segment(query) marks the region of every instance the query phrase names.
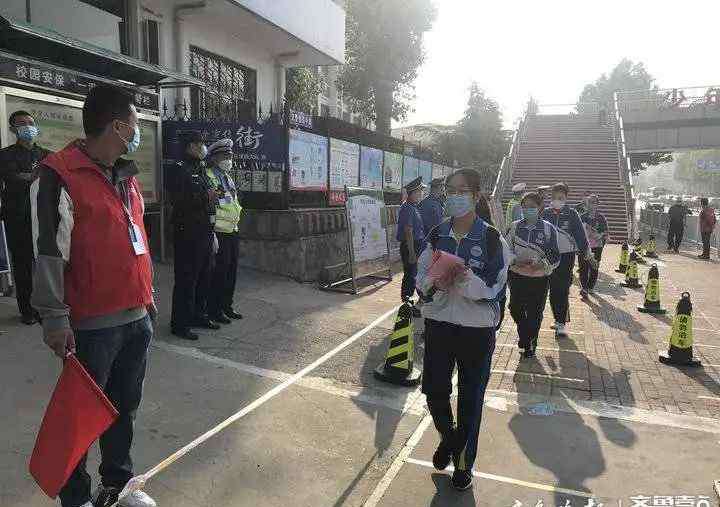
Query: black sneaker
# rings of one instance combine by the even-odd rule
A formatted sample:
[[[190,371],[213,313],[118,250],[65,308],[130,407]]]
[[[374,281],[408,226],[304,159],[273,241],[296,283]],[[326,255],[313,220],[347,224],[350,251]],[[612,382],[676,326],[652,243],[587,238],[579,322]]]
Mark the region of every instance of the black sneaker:
[[[464,491],[468,489],[472,486],[472,475],[471,471],[467,470],[454,470],[451,480],[453,487],[459,491]]]
[[[113,505],[117,502],[120,491],[118,488],[108,487],[100,485],[95,494],[92,502],[94,507],[109,507]]]
[[[234,320],[238,320],[243,319],[243,315],[234,311],[232,308],[227,308],[229,309],[225,309],[223,313],[229,318]]]
[[[232,322],[224,313],[221,313],[217,314],[211,314],[210,319],[214,322],[221,324],[229,324]]]
[[[536,356],[535,349],[533,346],[525,348],[522,354],[522,358],[527,359],[533,358]]]
[[[439,471],[445,470],[449,465],[452,459],[452,439],[443,439],[439,444],[433,456],[433,466]]]
[[[192,327],[196,327],[209,329],[214,330],[218,330],[222,327],[208,318],[201,318],[195,320],[192,325]]]
[[[197,334],[188,329],[171,329],[171,333],[175,336],[182,339],[192,341],[196,341],[200,338]]]
[[[33,325],[37,323],[39,321],[37,316],[34,314],[26,314],[21,316],[21,322],[26,325]]]

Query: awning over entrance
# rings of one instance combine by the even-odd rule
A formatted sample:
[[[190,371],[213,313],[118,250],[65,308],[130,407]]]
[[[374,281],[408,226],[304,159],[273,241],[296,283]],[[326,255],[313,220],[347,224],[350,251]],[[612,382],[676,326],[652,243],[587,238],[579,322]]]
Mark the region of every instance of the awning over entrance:
[[[204,86],[204,82],[191,76],[183,74],[93,45],[71,38],[50,30],[0,16],[0,47],[24,56],[73,69],[128,82],[139,86],[162,85],[163,80],[195,86]]]

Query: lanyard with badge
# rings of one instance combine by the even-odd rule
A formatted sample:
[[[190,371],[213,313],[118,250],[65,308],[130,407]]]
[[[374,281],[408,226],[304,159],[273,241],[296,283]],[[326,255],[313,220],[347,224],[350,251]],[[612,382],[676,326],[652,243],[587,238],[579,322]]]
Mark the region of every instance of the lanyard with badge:
[[[134,221],[130,212],[129,206],[131,206],[130,185],[128,182],[126,193],[127,193],[127,201],[120,196],[123,206],[123,210],[128,221],[128,231],[131,244],[136,255],[139,256],[147,253],[147,249],[141,229]]]

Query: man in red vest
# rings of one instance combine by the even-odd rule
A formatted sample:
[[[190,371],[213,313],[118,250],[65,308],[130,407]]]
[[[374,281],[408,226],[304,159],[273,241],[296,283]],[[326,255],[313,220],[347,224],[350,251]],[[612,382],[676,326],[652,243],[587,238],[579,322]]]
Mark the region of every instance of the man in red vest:
[[[91,504],[91,482],[83,458],[59,494],[63,507],[101,507],[112,505],[133,473],[130,453],[135,415],[140,403],[155,312],[152,291],[152,266],[143,219],[144,206],[140,188],[135,176],[139,172],[134,162],[119,157],[137,150],[140,144],[139,122],[132,95],[118,88],[102,85],[91,89],[83,106],[83,123],[86,139],[74,141],[62,150],[44,159],[41,167],[33,213],[37,260],[32,301],[42,320],[45,342],[61,359],[73,352],[119,411],[119,418],[100,438],[101,457],[100,474],[102,481]],[[119,502],[122,507],[155,507],[155,501],[139,490]]]

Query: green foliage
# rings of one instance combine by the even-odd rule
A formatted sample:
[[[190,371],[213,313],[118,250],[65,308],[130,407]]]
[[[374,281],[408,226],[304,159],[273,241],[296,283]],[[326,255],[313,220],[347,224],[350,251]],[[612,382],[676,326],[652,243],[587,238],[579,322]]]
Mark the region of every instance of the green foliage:
[[[457,160],[462,167],[472,167],[491,176],[497,169],[502,159],[509,147],[509,141],[506,132],[502,130],[502,117],[497,102],[487,96],[477,83],[473,83],[470,88],[468,104],[462,119],[454,126],[430,126],[423,129],[432,135],[431,148],[447,160]]]
[[[405,118],[410,109],[414,94],[413,82],[417,76],[417,71],[424,61],[423,36],[431,28],[436,16],[436,10],[431,0],[348,0],[346,23],[346,64],[338,81],[354,111],[375,122],[380,133],[390,134],[391,119],[401,120]]]
[[[605,105],[610,110],[612,110],[613,98],[614,92],[620,90],[645,90],[658,89],[654,84],[654,79],[647,71],[642,62],[634,62],[628,59],[623,59],[620,63],[613,68],[609,75],[603,73],[594,83],[586,85],[579,97],[578,103],[589,102],[598,102]]]
[[[309,68],[291,68],[286,71],[286,89],[285,100],[287,105],[292,109],[310,114],[314,113],[317,106],[318,96],[321,90],[321,80]]]

